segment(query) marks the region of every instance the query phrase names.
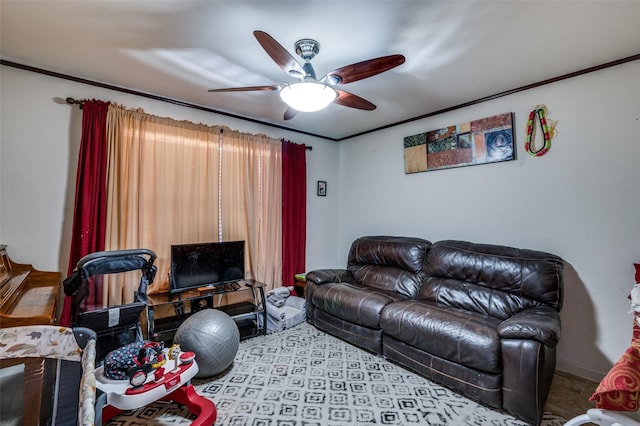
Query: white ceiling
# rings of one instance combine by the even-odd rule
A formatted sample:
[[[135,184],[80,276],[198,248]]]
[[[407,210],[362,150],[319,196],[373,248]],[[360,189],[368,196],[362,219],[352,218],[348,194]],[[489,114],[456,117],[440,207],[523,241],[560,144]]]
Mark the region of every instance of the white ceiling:
[[[86,0],[0,0],[0,53],[3,60],[172,99],[332,139],[340,139],[598,65],[640,54],[640,0],[571,1],[567,0],[389,1],[331,1],[301,0],[279,1],[220,1],[166,0],[142,1]],[[207,89],[271,84],[294,81],[273,62],[253,36],[254,29],[267,32],[296,57],[293,46],[299,38],[313,38],[321,43],[320,54],[311,61],[319,77],[338,67],[389,54],[404,54],[406,62],[393,70],[340,87],[378,105],[375,111],[363,111],[333,104],[321,112],[301,113],[291,120],[283,120],[285,105],[276,92],[209,93]]]

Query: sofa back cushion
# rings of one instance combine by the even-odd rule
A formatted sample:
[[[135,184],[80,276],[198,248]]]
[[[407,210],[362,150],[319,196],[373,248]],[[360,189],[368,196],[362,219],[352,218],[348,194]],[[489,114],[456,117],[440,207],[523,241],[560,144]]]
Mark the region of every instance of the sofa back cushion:
[[[563,299],[563,262],[560,257],[544,252],[494,245],[448,240],[444,240],[432,244],[426,258],[425,271],[426,275],[417,298],[477,312],[499,318],[505,319],[520,311],[532,307],[544,305],[551,306],[560,311]]]
[[[356,239],[352,244],[348,257],[348,269],[353,275],[356,283],[378,289],[397,292],[409,297],[415,298],[423,278],[424,260],[431,243],[424,239],[408,237],[382,236],[367,236]]]

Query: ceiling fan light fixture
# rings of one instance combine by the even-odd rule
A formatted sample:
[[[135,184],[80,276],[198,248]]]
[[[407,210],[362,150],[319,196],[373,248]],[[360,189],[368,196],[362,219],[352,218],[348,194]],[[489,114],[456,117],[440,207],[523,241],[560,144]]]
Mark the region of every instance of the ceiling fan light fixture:
[[[314,81],[306,81],[286,85],[280,92],[280,96],[285,103],[296,110],[303,112],[311,112],[318,111],[325,108],[337,98],[337,91],[328,85]]]

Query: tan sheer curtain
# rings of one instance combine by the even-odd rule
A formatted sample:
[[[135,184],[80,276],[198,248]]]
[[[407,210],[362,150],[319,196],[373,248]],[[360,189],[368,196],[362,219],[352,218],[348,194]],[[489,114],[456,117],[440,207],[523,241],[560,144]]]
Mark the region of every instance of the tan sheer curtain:
[[[268,278],[267,284],[273,286],[279,279],[280,257],[268,257],[269,266],[263,266],[263,254],[256,254],[264,247],[280,246],[281,237],[278,206],[264,207],[256,204],[255,199],[267,199],[271,205],[272,198],[281,198],[281,177],[273,171],[280,168],[281,158],[275,154],[277,141],[259,136],[243,134],[226,129],[153,116],[140,111],[132,111],[116,105],[111,105],[107,119],[108,163],[108,205],[105,249],[148,248],[156,251],[158,272],[150,293],[169,291],[170,244],[219,240],[219,225],[223,226],[223,240],[248,240],[246,275],[257,279]],[[110,281],[107,304],[111,306],[129,302],[138,284],[139,274],[131,273],[124,285]],[[260,188],[256,188],[257,173],[264,179],[265,174],[254,170],[256,161],[267,160],[275,164],[265,165],[268,183]],[[278,194],[255,194],[259,190],[274,191]],[[256,224],[266,216],[271,222]],[[222,163],[222,182],[218,181]],[[261,211],[263,216],[256,216],[255,211]],[[266,275],[262,270],[273,271]],[[276,222],[278,230],[272,229]]]
[[[270,289],[281,284],[282,245],[282,189],[281,142],[264,136],[243,134],[225,131],[223,139],[222,182],[222,202],[223,240],[242,239],[248,242],[248,251],[246,272],[251,274],[250,278],[266,283]]]

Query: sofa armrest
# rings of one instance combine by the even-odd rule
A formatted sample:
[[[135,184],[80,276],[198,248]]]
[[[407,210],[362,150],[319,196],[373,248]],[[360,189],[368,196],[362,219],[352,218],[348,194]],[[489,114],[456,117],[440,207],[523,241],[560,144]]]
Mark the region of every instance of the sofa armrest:
[[[316,284],[331,283],[348,282],[354,282],[354,278],[352,274],[349,270],[343,269],[323,269],[312,271],[306,274],[306,280],[312,282]]]
[[[541,306],[522,311],[503,321],[498,327],[498,333],[501,338],[510,339],[533,339],[549,347],[555,347],[560,339],[561,329],[560,317],[558,312],[553,307],[547,306]]]

